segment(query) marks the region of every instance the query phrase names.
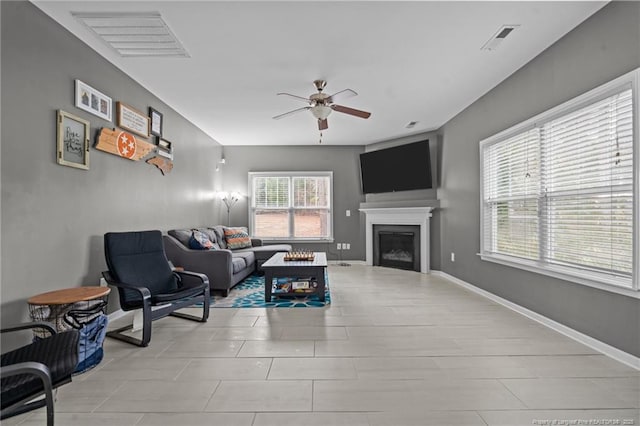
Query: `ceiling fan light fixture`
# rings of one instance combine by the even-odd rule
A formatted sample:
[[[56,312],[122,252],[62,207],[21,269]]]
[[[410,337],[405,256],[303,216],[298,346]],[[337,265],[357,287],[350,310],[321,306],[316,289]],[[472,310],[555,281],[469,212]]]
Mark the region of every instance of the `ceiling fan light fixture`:
[[[320,120],[324,120],[329,116],[332,111],[332,110],[329,106],[321,105],[316,105],[311,108],[311,112],[315,118]]]

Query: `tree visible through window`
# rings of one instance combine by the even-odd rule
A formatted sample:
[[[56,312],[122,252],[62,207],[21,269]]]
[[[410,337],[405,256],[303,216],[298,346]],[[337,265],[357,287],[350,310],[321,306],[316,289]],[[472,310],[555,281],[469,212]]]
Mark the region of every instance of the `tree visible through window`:
[[[273,173],[250,173],[250,183],[252,191],[251,212],[251,227],[252,235],[259,238],[276,239],[326,240],[332,238],[331,219],[331,198],[332,172],[296,173]]]

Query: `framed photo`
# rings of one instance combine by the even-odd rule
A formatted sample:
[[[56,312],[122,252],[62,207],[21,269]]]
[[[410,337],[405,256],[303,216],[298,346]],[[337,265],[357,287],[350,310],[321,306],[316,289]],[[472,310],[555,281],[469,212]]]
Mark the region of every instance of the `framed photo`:
[[[171,142],[161,138],[158,138],[158,148],[167,152],[171,153],[173,149],[172,147],[172,143]]]
[[[89,151],[90,147],[89,142],[90,126],[90,122],[58,109],[57,116],[57,164],[88,170],[89,168]]]
[[[112,99],[83,82],[77,79],[75,81],[75,106],[81,109],[93,114],[110,122],[112,121]]]
[[[121,102],[116,103],[117,108],[116,121],[117,126],[141,136],[148,138],[149,134],[150,121],[149,117],[128,105]]]
[[[151,123],[150,126],[150,134],[161,137],[163,130],[163,114],[151,107],[149,107],[149,115]]]

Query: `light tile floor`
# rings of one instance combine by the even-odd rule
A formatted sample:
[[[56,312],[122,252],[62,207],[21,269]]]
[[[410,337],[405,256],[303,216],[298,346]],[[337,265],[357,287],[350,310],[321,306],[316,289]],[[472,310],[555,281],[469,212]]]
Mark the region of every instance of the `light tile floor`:
[[[309,425],[380,426],[468,425],[611,424],[640,425],[640,373],[524,317],[441,278],[408,271],[356,265],[349,267],[329,266],[332,302],[327,308],[283,309],[212,309],[209,323],[202,324],[169,317],[154,323],[150,347],[140,348],[110,339],[105,342],[105,359],[99,367],[77,377],[59,390],[56,417],[58,425],[303,426]],[[2,422],[7,425],[44,425],[43,409]]]

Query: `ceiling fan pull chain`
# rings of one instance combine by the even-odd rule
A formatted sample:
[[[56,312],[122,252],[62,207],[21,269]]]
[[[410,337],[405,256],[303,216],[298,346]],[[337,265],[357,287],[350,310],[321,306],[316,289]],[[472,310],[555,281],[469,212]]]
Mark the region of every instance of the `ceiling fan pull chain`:
[[[319,145],[320,144],[322,143],[322,131],[320,131]]]

